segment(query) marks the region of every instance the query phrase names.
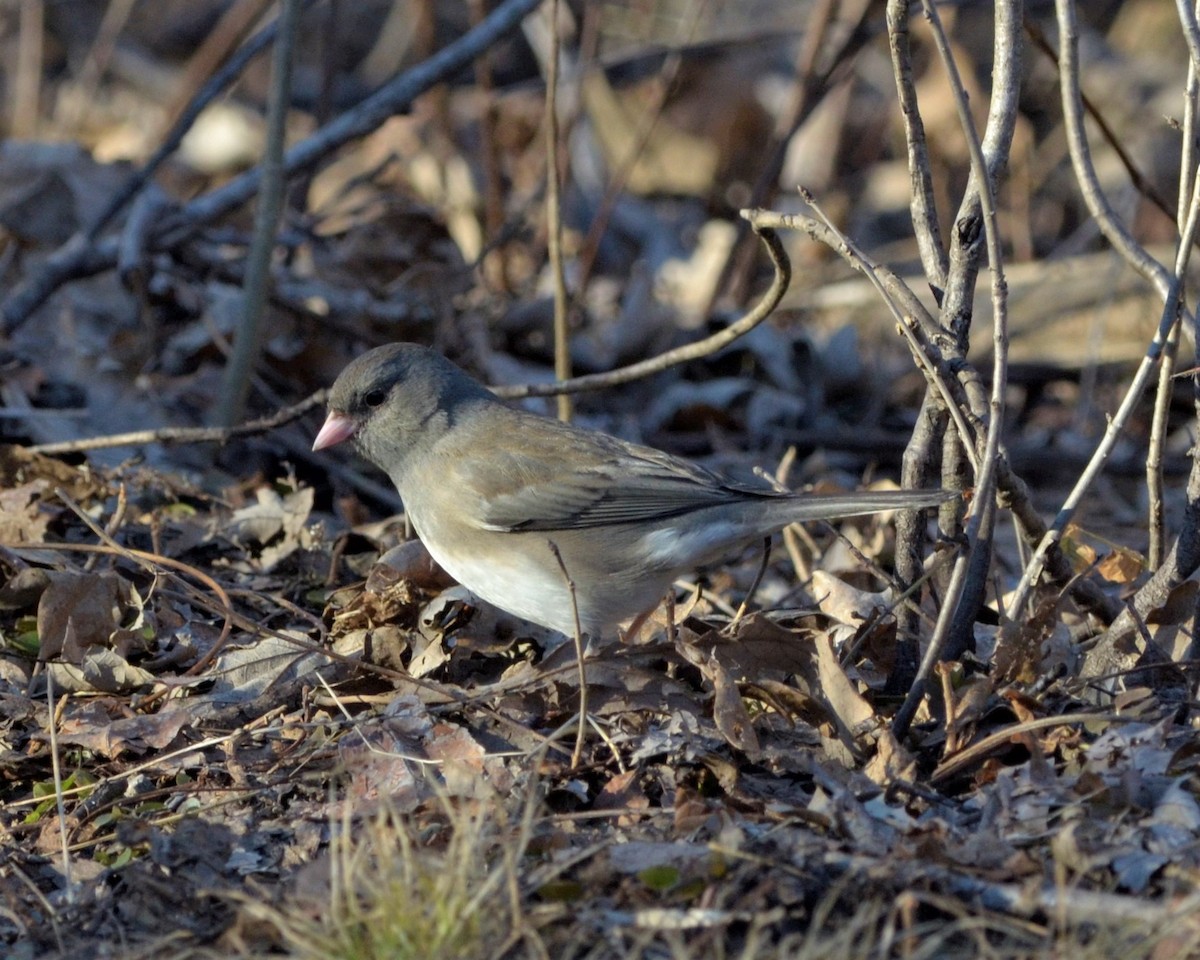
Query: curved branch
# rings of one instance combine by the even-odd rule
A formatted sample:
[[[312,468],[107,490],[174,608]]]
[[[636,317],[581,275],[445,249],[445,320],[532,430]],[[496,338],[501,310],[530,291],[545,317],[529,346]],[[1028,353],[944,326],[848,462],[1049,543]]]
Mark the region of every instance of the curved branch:
[[[1059,64],[1063,114],[1071,160],[1084,200],[1103,235],[1137,272],[1151,282],[1165,302],[1171,295],[1172,279],[1170,273],[1136,239],[1116,214],[1103,191],[1092,160],[1083,122],[1083,107],[1079,83],[1078,28],[1073,0],[1055,0],[1059,31]]]
[[[495,389],[497,395],[508,398],[544,397],[604,388],[632,382],[677,365],[713,354],[747,333],[769,316],[779,304],[790,284],[791,276],[790,261],[774,229],[759,220],[759,212],[744,210],[740,213],[751,225],[766,247],[775,270],[775,275],[771,285],[756,305],[741,318],[721,331],[700,341],[671,350],[650,359],[605,373],[586,375],[558,382]]]

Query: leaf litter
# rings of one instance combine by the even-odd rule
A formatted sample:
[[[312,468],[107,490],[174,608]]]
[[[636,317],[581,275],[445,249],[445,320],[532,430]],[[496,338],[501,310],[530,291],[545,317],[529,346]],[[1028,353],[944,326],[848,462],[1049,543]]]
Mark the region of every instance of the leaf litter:
[[[1171,877],[1200,869],[1194,738],[1160,709],[1039,726],[1031,723],[1089,710],[1065,676],[1021,696],[962,665],[945,671],[946,722],[919,724],[917,741],[898,744],[881,715],[868,634],[894,622],[888,597],[821,575],[812,582],[814,606],[730,620],[703,594],[627,642],[591,650],[587,667],[594,735],[581,768],[573,771],[559,727],[573,720],[579,693],[572,646],[521,626],[429,573],[426,563],[393,553],[361,579],[314,506],[313,490],[287,479],[245,490],[243,507],[138,483],[136,475],[87,473],[74,486],[92,491],[77,506],[104,527],[120,486],[132,508],[103,541],[159,546],[179,567],[136,562],[116,546],[101,553],[71,553],[91,532],[45,488],[31,484],[48,519],[6,544],[5,638],[33,626],[43,666],[7,643],[0,683],[6,844],[34,885],[57,884],[59,831],[65,829],[78,888],[121,907],[97,928],[147,941],[182,929],[202,941],[236,928],[245,883],[276,885],[277,905],[296,866],[318,864],[337,824],[359,823],[384,808],[419,820],[448,803],[510,806],[514,798],[542,797],[531,831],[550,880],[522,868],[530,918],[551,943],[570,908],[575,927],[698,930],[728,929],[755,917],[769,929],[819,897],[832,876],[859,874],[894,890],[1001,900],[1014,882],[1028,892],[1002,910],[1023,916],[1051,915],[1062,896],[1128,898],[1172,891]],[[999,646],[1022,651],[1016,677],[1038,678],[1052,652],[1033,621]],[[50,781],[47,695],[54,698],[57,749],[66,768],[63,824],[45,802]],[[942,776],[935,769],[987,736],[996,746]],[[194,567],[221,581],[233,611],[180,570]],[[35,921],[51,919],[21,889],[9,887]],[[348,533],[369,543],[376,529]]]

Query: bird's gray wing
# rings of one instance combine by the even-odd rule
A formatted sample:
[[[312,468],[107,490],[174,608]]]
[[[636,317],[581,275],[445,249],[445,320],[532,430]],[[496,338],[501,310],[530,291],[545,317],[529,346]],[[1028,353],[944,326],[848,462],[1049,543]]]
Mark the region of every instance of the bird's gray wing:
[[[664,520],[743,498],[776,496],[769,488],[754,492],[692,464],[646,448],[615,444],[612,457],[592,457],[586,465],[564,466],[563,459],[542,457],[523,459],[519,454],[507,454],[505,469],[488,471],[489,485],[473,484],[479,499],[478,516],[487,529],[510,531],[547,531],[583,529]],[[506,482],[494,483],[497,476],[506,478]]]

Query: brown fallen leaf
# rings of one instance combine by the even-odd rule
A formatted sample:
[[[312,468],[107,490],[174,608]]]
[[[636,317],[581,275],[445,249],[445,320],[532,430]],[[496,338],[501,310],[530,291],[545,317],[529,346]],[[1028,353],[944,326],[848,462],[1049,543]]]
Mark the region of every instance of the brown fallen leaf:
[[[813,634],[813,640],[816,650],[821,692],[836,718],[839,731],[847,746],[854,748],[860,737],[878,725],[878,718],[873,708],[859,693],[844,671],[828,636],[818,632]]]
[[[755,753],[760,750],[760,744],[751,719],[734,679],[713,653],[703,654],[699,648],[680,639],[676,644],[676,648],[686,660],[699,668],[704,677],[712,684],[714,691],[713,718],[720,733],[733,746],[746,752]]]
[[[43,479],[36,479],[30,482],[9,489],[0,489],[0,543],[37,543],[42,542],[52,516],[42,502],[42,495],[50,485]]]
[[[113,633],[120,626],[122,599],[127,587],[117,575],[110,573],[80,573],[60,571],[49,571],[49,584],[38,603],[37,622],[41,658],[49,660],[61,657],[71,663],[80,664],[88,648],[107,645]]]
[[[109,758],[116,758],[125,754],[142,754],[150,750],[161,750],[171,744],[183,728],[192,722],[193,716],[187,704],[180,702],[172,703],[154,713],[123,716],[112,699],[102,698],[88,702],[82,709],[71,711],[64,719],[57,733],[58,743],[77,746]],[[106,703],[114,707],[113,711],[106,709]]]

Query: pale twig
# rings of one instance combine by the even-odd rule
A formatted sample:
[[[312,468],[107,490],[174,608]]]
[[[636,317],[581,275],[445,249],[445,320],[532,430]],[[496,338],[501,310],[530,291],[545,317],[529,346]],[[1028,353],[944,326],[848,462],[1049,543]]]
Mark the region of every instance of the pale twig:
[[[1188,0],[1176,0],[1177,11],[1185,39],[1189,49],[1190,57],[1190,67],[1194,69],[1200,66],[1200,25],[1198,25],[1195,9],[1189,4]]]
[[[57,732],[58,719],[56,713],[53,684],[53,670],[46,669],[45,674],[47,687],[46,692],[48,711],[48,731],[50,746],[52,771],[62,854],[62,865],[66,900],[69,905],[75,903],[75,888],[72,869],[64,799],[64,789]],[[69,616],[65,629],[69,635],[74,632],[74,620]]]
[[[325,678],[318,672],[315,677],[325,691],[330,700],[337,708],[351,729],[357,736],[367,751],[378,756],[400,759],[418,766],[441,767],[445,764],[445,759],[424,757],[402,751],[387,750],[373,744],[363,731],[362,726],[350,712],[341,699]]]
[[[929,152],[913,76],[909,24],[911,13],[911,0],[889,0],[886,7],[888,40],[901,117],[904,124],[910,186],[910,213],[926,280],[940,307],[944,300],[949,263],[938,220]],[[949,411],[960,409],[957,404],[947,404],[927,374],[927,385],[918,416],[904,449],[901,466],[901,481],[906,488],[931,485],[939,448],[944,450]],[[910,512],[901,512],[896,519],[895,571],[903,583],[915,583],[920,572],[927,534],[924,518]],[[887,681],[887,693],[895,695],[909,692],[917,674],[919,650],[915,639],[919,623],[909,610],[902,615],[895,667]],[[958,507],[950,506],[940,512],[939,522],[949,535],[956,535],[961,526]],[[973,446],[972,442],[960,433],[962,449]],[[959,477],[946,478],[959,484]],[[946,477],[945,464],[941,476]]]
[[[999,268],[999,246],[995,227],[994,198],[1007,165],[1019,113],[1023,4],[1017,0],[995,4],[991,95],[983,137],[976,137],[965,91],[936,9],[928,1],[923,6],[946,72],[969,150],[970,176],[953,223],[946,288],[940,310],[941,326],[951,333],[952,346],[947,348],[947,359],[961,365],[967,359],[981,251],[986,246],[992,268],[994,374],[990,398],[985,398],[982,383],[972,366],[962,367],[961,377],[973,414],[988,424],[982,450],[977,450],[983,472],[976,475],[977,498],[986,504],[972,518],[966,533],[971,548],[959,558],[968,565],[954,595],[947,585],[947,595],[958,599],[942,602],[954,610],[941,654],[954,659],[973,642],[973,623],[985,599],[992,559],[991,532],[995,512],[990,503],[998,487],[1022,515],[1022,522],[1041,524],[1018,479],[1012,475],[999,442],[1004,410],[996,405],[1004,397],[1007,337],[1006,332],[1006,289]],[[969,438],[948,436],[943,439],[942,472],[946,483],[960,483],[958,462]],[[912,689],[905,705],[911,708],[916,702]],[[1069,577],[1069,567],[1063,559],[1061,574]],[[986,244],[979,243],[981,220]],[[957,516],[952,531],[960,529]]]
[[[1180,187],[1176,217],[1176,225],[1186,220],[1186,199],[1193,194],[1193,179],[1196,175],[1198,146],[1196,142],[1197,128],[1197,112],[1200,101],[1200,66],[1194,58],[1189,66],[1184,93],[1184,112],[1180,142]],[[1200,0],[1196,4],[1200,9]]]
[[[1177,309],[1173,321],[1164,341],[1151,420],[1151,427],[1146,456],[1145,473],[1147,496],[1147,515],[1148,539],[1146,561],[1149,570],[1157,569],[1163,562],[1166,546],[1163,460],[1175,384],[1176,361],[1182,326],[1180,313],[1184,294],[1181,285],[1180,294],[1176,299]]]
[[[741,621],[759,588],[768,568],[771,552],[772,540],[769,536],[763,539],[762,557],[750,586],[739,605],[732,620],[726,629],[732,629]]]
[[[1092,160],[1083,123],[1083,112],[1079,81],[1078,34],[1074,0],[1055,0],[1059,33],[1059,73],[1064,123],[1072,164],[1081,193],[1098,227],[1111,244],[1138,273],[1150,281],[1165,302],[1172,297],[1172,278],[1166,269],[1146,251],[1116,214],[1103,191]]]
[[[998,481],[1003,506],[1012,511],[1026,540],[1037,543],[1048,528],[1032,503],[1025,482],[1012,471],[1002,453],[997,459]],[[1121,613],[1119,604],[1090,580],[1074,579],[1069,562],[1056,547],[1048,555],[1048,568],[1057,583],[1070,584],[1072,593],[1085,608],[1094,612],[1106,622],[1110,622]],[[753,215],[764,223],[800,229],[845,257],[852,266],[861,271],[862,262],[853,258],[836,233],[813,217],[757,212]],[[960,356],[941,357],[930,342],[930,359],[940,370],[949,390],[959,397],[972,397],[980,379],[967,360]],[[895,274],[881,265],[873,265],[876,274],[891,296],[906,310],[905,317],[915,332],[924,335],[925,323],[933,324],[921,303]],[[965,399],[958,404],[965,418],[976,430],[982,422],[971,412],[977,402],[973,399],[968,403]],[[957,378],[946,366],[952,359],[959,371]]]
[[[1114,713],[1086,712],[1043,717],[1008,725],[985,737],[940,763],[929,778],[929,784],[935,785],[963,772],[973,764],[981,761],[993,752],[1012,743],[1012,738],[1022,733],[1074,724],[1092,724],[1104,722],[1120,722],[1123,718]]]
[[[904,282],[891,271],[872,260],[820,213],[813,197],[802,187],[801,196],[821,217],[820,222],[801,214],[783,214],[766,211],[754,211],[751,221],[760,227],[784,227],[799,229],[824,242],[869,279],[889,309],[910,346],[915,362],[938,392],[969,447],[981,424],[968,419],[968,407],[957,382],[927,336],[927,331],[935,326],[932,318]]]
[[[910,186],[910,214],[925,277],[940,306],[943,302],[949,267],[948,255],[940,232],[928,145],[913,76],[909,22],[911,14],[911,0],[888,0],[886,11],[888,40],[901,117],[904,124]],[[927,375],[927,385],[918,416],[904,449],[900,477],[905,487],[930,486],[939,447],[944,450],[948,412],[960,409],[956,404],[947,404]],[[901,512],[896,519],[895,571],[903,583],[915,583],[922,565],[926,535],[925,519],[915,513]],[[909,692],[918,671],[919,648],[916,642],[918,619],[907,609],[902,614],[894,669],[888,679],[887,692],[895,695]],[[949,505],[938,517],[943,529],[953,537],[961,526],[958,507]],[[972,442],[960,433],[962,450],[973,446]]]
[[[1127,638],[1139,632],[1139,626],[1151,612],[1167,603],[1174,589],[1191,576],[1200,564],[1200,460],[1192,456],[1192,467],[1185,490],[1187,507],[1176,539],[1148,580],[1142,584],[1104,635],[1087,651],[1081,672],[1083,676],[1094,679],[1127,671],[1141,660],[1163,659],[1165,655],[1143,639],[1128,643]],[[1187,223],[1191,227],[1200,193],[1195,136],[1196,110],[1196,61],[1194,57],[1189,66],[1185,97],[1185,119],[1183,133],[1181,184],[1191,184]],[[1176,282],[1182,287],[1183,270],[1193,240],[1186,226],[1176,261]],[[1195,46],[1190,31],[1195,20],[1189,11],[1181,11],[1190,46]],[[1200,381],[1193,368],[1193,395],[1197,410],[1200,410]],[[1194,324],[1194,319],[1179,305],[1180,319]],[[1184,679],[1180,678],[1180,696],[1185,696]],[[1168,304],[1164,309],[1163,324],[1167,321]]]

